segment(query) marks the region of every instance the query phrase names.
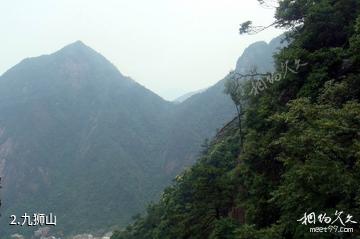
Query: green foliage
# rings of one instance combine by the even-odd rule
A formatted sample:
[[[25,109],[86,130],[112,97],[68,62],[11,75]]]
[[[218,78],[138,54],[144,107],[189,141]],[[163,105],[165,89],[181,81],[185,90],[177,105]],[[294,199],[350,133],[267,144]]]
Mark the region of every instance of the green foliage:
[[[250,27],[251,27],[252,22],[251,21],[247,21],[243,23],[242,23],[240,27],[239,32],[240,34],[244,34],[248,32]]]
[[[305,0],[285,0],[280,2],[276,12],[278,26],[290,29],[287,36],[291,43],[276,56],[276,70],[280,72],[284,61],[298,59],[308,64],[293,74],[288,74],[283,80],[276,82],[256,96],[247,95],[243,123],[243,129],[240,135],[235,121],[220,131],[209,148],[194,166],[179,176],[172,187],[167,189],[158,205],[161,210],[157,226],[150,229],[151,233],[159,233],[157,238],[241,238],[248,239],[283,238],[358,238],[360,233],[355,225],[353,233],[310,233],[309,228],[297,221],[307,212],[326,213],[333,216],[336,209],[351,214],[358,222],[360,218],[360,191],[358,185],[360,181],[360,63],[359,39],[360,27],[360,6],[357,0],[336,1],[330,0],[309,1]],[[230,81],[227,85],[227,90],[236,105],[239,100],[235,84]],[[113,239],[121,238],[117,235],[134,234],[138,230],[133,227],[115,235]],[[243,136],[243,149],[238,143]],[[245,31],[250,24],[243,25]],[[136,220],[133,225],[137,225],[140,220]],[[145,218],[152,217],[148,213]]]
[[[231,239],[235,238],[236,234],[236,229],[238,228],[238,224],[234,219],[230,218],[222,218],[214,222],[214,228],[210,236],[209,235],[209,239]]]

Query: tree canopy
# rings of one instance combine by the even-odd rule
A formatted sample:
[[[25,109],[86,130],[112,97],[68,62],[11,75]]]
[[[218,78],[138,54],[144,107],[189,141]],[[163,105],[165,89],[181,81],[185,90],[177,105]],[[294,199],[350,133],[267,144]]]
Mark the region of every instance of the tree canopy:
[[[280,72],[284,66],[284,62],[299,59],[307,65],[272,84],[258,95],[246,95],[246,105],[244,109],[243,128],[240,136],[244,138],[243,150],[240,150],[239,128],[234,121],[221,130],[213,140],[209,149],[201,156],[196,164],[176,178],[173,185],[165,190],[160,202],[150,206],[146,214],[137,218],[133,224],[113,235],[112,239],[169,238],[240,238],[248,239],[301,238],[360,238],[358,224],[349,224],[355,228],[353,233],[330,232],[326,233],[311,233],[308,226],[298,221],[307,213],[314,212],[318,215],[335,215],[340,211],[351,215],[354,221],[360,222],[360,115],[360,2],[356,0],[284,0],[279,2],[276,11],[276,26],[288,29],[286,37],[290,44],[275,55],[276,71]],[[237,106],[240,99],[236,91],[231,91],[238,88],[229,83],[228,92]],[[244,34],[251,25],[248,21],[240,31]],[[315,226],[322,225],[318,220]]]

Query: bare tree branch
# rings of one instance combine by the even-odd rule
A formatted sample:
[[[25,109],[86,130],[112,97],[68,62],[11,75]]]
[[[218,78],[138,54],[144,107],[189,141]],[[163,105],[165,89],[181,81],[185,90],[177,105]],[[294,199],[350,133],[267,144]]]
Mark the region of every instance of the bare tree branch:
[[[239,31],[240,35],[245,34],[253,35],[265,30],[271,27],[278,25],[278,21],[276,21],[267,26],[252,26],[252,22],[250,21],[248,21],[241,24],[240,27]]]
[[[258,1],[263,8],[268,9],[272,9],[277,8],[279,4],[279,0],[258,0]]]
[[[257,77],[262,77],[266,76],[265,77],[269,75],[269,73],[256,73],[242,74],[238,72],[234,71],[230,72],[230,77],[233,76],[238,78],[239,79],[244,78],[248,78],[248,77],[252,78]]]

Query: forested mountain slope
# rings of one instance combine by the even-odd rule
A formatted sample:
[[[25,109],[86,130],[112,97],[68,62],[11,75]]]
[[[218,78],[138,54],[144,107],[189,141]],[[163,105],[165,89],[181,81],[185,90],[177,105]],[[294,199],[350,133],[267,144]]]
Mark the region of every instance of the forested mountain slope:
[[[53,54],[25,59],[0,77],[0,175],[2,179],[2,202],[0,224],[0,237],[15,233],[31,235],[38,228],[9,226],[9,217],[12,213],[19,218],[26,213],[54,213],[57,217],[58,225],[53,230],[57,236],[86,232],[107,231],[113,226],[126,225],[133,214],[141,212],[150,200],[156,200],[161,191],[177,173],[194,162],[205,139],[213,136],[236,112],[231,101],[223,92],[223,81],[179,104],[168,102],[122,74],[108,61],[98,53],[79,41],[69,45]],[[251,65],[260,59],[253,59],[245,63]]]
[[[276,72],[283,75],[286,62],[301,63],[301,67],[290,65],[292,72],[287,72],[286,76],[276,80],[261,79],[268,84],[256,95],[248,92],[261,81],[250,80],[241,82],[242,86],[238,91],[228,91],[240,96],[246,107],[240,118],[242,132],[236,119],[221,130],[209,146],[204,149],[196,164],[176,177],[173,184],[165,190],[159,202],[149,206],[146,215],[136,217],[134,222],[125,229],[114,234],[112,239],[125,239],[224,238],[233,239],[316,238],[360,238],[359,226],[360,218],[360,114],[360,3],[356,0],[339,1],[323,0],[318,1],[286,0],[280,2],[276,12],[276,27],[287,27],[289,44],[276,57]],[[313,227],[325,227],[327,232],[317,233],[309,231]],[[341,232],[341,228],[353,228],[352,232]],[[252,31],[251,27],[241,31]],[[248,23],[242,26],[249,27]]]
[[[199,156],[198,152],[205,139],[209,139],[214,136],[216,132],[214,129],[220,130],[223,125],[235,116],[236,110],[229,96],[224,93],[224,87],[225,79],[229,76],[225,76],[223,80],[220,81],[213,86],[202,92],[194,95],[180,104],[176,105],[170,122],[172,123],[170,134],[167,138],[169,139],[167,147],[168,151],[164,153],[167,160],[167,169],[176,168],[175,172],[179,172],[184,166],[188,166],[194,163],[195,159]],[[283,42],[284,36],[275,37],[268,45],[265,41],[260,41],[252,44],[244,50],[243,54],[238,59],[235,70],[236,72],[246,74],[256,67],[261,73],[273,72],[274,68],[274,62],[272,56],[287,44]],[[191,144],[186,143],[189,139],[193,140]]]
[[[0,150],[3,206],[0,231],[7,229],[13,232],[22,232],[26,227],[19,228],[8,225],[9,215],[14,214],[20,218],[24,213],[53,213],[57,215],[58,223],[57,229],[64,232],[90,229],[96,226],[103,228],[113,225],[115,216],[120,213],[125,216],[117,217],[114,221],[120,224],[127,222],[129,215],[142,209],[145,202],[154,197],[164,185],[164,174],[159,173],[161,166],[157,153],[164,142],[165,129],[163,125],[167,120],[167,112],[172,105],[122,74],[102,56],[80,42],[76,42],[53,54],[25,60],[5,73],[0,79]]]

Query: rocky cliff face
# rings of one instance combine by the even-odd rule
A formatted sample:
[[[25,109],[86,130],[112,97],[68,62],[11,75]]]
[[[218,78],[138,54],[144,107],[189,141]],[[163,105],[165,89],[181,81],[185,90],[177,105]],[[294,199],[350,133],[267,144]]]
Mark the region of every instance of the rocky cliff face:
[[[268,43],[261,41],[252,44],[244,50],[243,54],[238,60],[236,66],[236,71],[244,74],[248,73],[255,68],[258,73],[262,73],[271,72],[274,70],[274,66],[273,55],[279,51],[283,47],[287,45],[287,43],[282,41],[285,36],[282,35],[275,38]]]

